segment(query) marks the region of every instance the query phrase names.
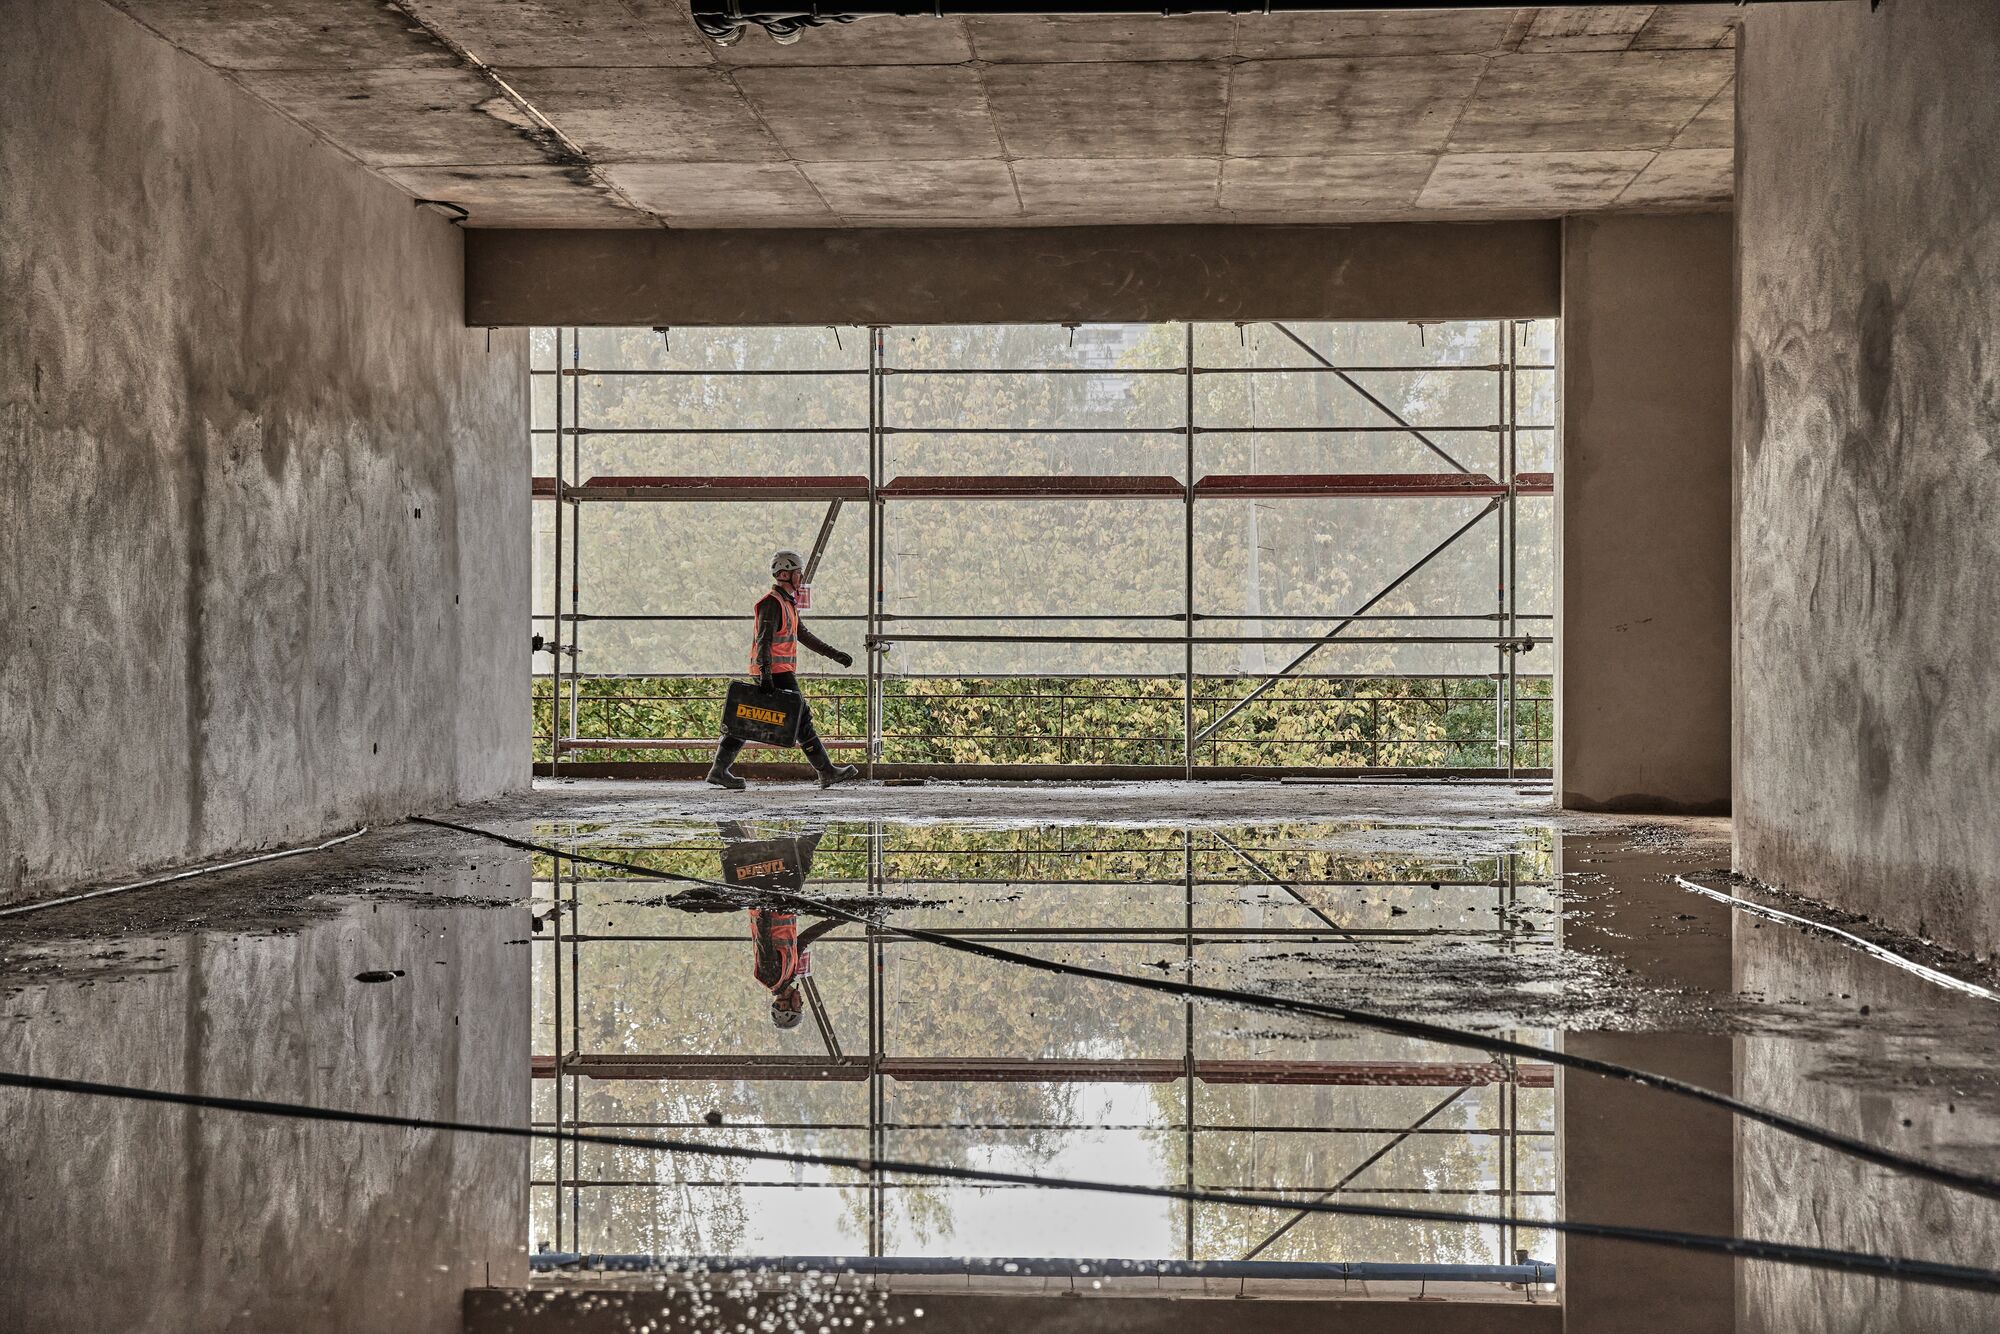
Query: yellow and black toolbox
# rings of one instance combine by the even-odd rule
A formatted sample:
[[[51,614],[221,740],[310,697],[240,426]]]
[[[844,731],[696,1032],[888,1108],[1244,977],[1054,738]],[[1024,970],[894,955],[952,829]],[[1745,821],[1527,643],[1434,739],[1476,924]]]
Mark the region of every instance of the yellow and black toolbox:
[[[727,735],[749,741],[784,747],[795,745],[804,699],[798,692],[763,688],[753,682],[733,681],[726,692],[723,713],[722,730]]]

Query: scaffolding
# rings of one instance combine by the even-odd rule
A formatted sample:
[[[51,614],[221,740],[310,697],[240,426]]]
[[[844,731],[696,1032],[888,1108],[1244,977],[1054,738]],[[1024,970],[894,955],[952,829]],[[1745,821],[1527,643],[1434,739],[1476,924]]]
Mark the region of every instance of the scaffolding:
[[[1516,1217],[1552,1216],[1556,1195],[1553,1067],[1376,1035],[1265,1035],[1188,1002],[964,961],[872,925],[844,924],[818,939],[810,1024],[779,1033],[759,1021],[766,997],[751,977],[743,912],[688,912],[657,897],[663,885],[563,861],[542,864],[536,891],[550,928],[536,933],[535,1123],[558,1133],[605,1129],[788,1147],[830,1146],[868,1159],[936,1159],[954,1139],[969,1153],[1021,1151],[1059,1162],[1067,1139],[1144,1140],[1162,1183],[1269,1195],[1270,1216],[1231,1230],[1189,1202],[1173,1206],[1173,1254],[1120,1256],[1188,1261],[1515,1264],[1554,1260],[1554,1234],[1508,1226],[1460,1243],[1397,1233],[1398,1254],[1340,1254],[1354,1238],[1289,1204],[1345,1196],[1421,1207],[1454,1199]],[[1376,858],[1311,851],[1317,830],[1047,829],[987,832],[872,822],[831,827],[803,864],[815,897],[881,904],[946,935],[1195,976],[1299,952],[1364,946],[1372,958],[1442,949],[1512,954],[1557,948],[1549,836],[1473,859]],[[720,1197],[845,1195],[860,1206],[784,1235],[779,1251],[876,1256],[979,1254],[1008,1235],[914,1237],[894,1202],[923,1183],[879,1173],[687,1178],[671,1165],[605,1155],[562,1140],[539,1157],[532,1181],[537,1246],[554,1253],[711,1255],[726,1252],[702,1226]],[[574,829],[555,834],[599,854],[712,877],[734,831],[651,833],[639,841]],[[1149,1088],[1151,1101],[1111,1122],[1089,1120],[1077,1101],[1010,1103],[1014,1090]],[[988,1009],[1039,1007],[1033,1027],[954,1033],[955,996],[975,992]],[[1025,1227],[1067,1201],[1054,1191],[1008,1225]],[[671,959],[687,974],[674,987],[644,986]],[[760,1255],[773,1239],[750,1227],[739,1244]],[[1284,1177],[1286,1154],[1302,1154],[1308,1180]]]
[[[860,678],[819,678],[815,707],[830,748],[859,751],[870,776],[976,774],[995,776],[1232,776],[1411,771],[1398,748],[1427,747],[1453,755],[1490,753],[1491,763],[1427,765],[1422,771],[1498,777],[1547,776],[1551,737],[1546,673],[1531,674],[1543,693],[1523,696],[1521,656],[1552,642],[1552,613],[1520,606],[1520,529],[1523,501],[1553,496],[1553,471],[1520,468],[1524,432],[1546,436],[1552,468],[1554,423],[1521,421],[1522,377],[1555,369],[1522,356],[1522,329],[1547,321],[1489,321],[1493,356],[1473,362],[1343,365],[1285,322],[1263,325],[1298,353],[1289,364],[1201,364],[1195,323],[1148,327],[1179,344],[1175,365],[1097,364],[1023,367],[890,364],[890,326],[858,329],[866,360],[849,368],[584,365],[584,329],[554,329],[555,363],[533,366],[540,402],[553,385],[552,419],[533,427],[551,472],[534,477],[533,496],[555,510],[551,603],[536,619],[553,653],[543,774],[678,773],[692,764],[592,763],[608,754],[703,752],[715,744],[712,728],[678,736],[625,733],[602,717],[584,727],[587,708],[610,714],[645,697],[585,690],[585,682],[717,676],[660,662],[639,671],[590,671],[578,644],[590,629],[621,623],[715,624],[734,641],[742,614],[584,608],[586,516],[604,506],[738,502],[823,507],[807,570],[816,570],[847,508],[862,507],[866,542],[864,610],[814,618],[863,629]],[[918,503],[997,505],[1041,500],[1179,508],[1180,600],[1174,611],[982,613],[891,605],[887,594],[899,515]],[[886,753],[885,684],[953,672],[891,672],[892,650],[965,651],[1000,645],[1177,651],[1178,729],[1133,737],[1071,737],[1077,695],[1065,687],[1030,696],[1054,704],[1057,764],[902,763]],[[1216,611],[1203,605],[1195,555],[1203,508],[1232,501],[1255,508],[1279,501],[1458,504],[1470,517],[1340,612]],[[1228,763],[1223,754],[1263,743],[1253,714],[1280,684],[1306,679],[1349,684],[1400,673],[1335,674],[1313,671],[1327,649],[1371,645],[1491,650],[1490,673],[1423,673],[1449,702],[1454,681],[1490,681],[1491,738],[1383,738],[1379,699],[1361,739],[1340,739],[1341,763],[1311,766]],[[1180,379],[1179,421],[983,426],[909,419],[890,391],[909,377],[1087,377],[1126,383]],[[769,380],[859,384],[866,415],[812,424],[743,426],[702,419],[673,425],[586,420],[583,385],[646,375],[729,383]],[[866,471],[814,475],[598,473],[584,466],[584,443],[600,436],[646,437],[668,448],[687,438],[736,439],[752,451],[784,437],[866,437]],[[1177,441],[1176,472],[948,474],[905,471],[890,453],[930,439],[977,437]],[[1371,419],[1337,424],[1205,420],[1198,386],[1233,376],[1255,376],[1325,376]],[[1430,471],[1259,471],[1256,440],[1329,436],[1390,438],[1421,448]],[[1485,607],[1396,612],[1383,607],[1436,562],[1484,531],[1494,533],[1493,599]],[[1369,385],[1370,377],[1404,373],[1489,376],[1494,386],[1487,420],[1422,425]],[[1292,656],[1234,696],[1215,692],[1245,674],[1202,666],[1203,652],[1252,645],[1286,649]],[[1062,763],[1071,741],[1140,742],[1138,763]],[[1205,439],[1251,439],[1249,470],[1205,470],[1197,453]],[[956,672],[964,677],[1173,679],[1164,673]],[[850,406],[858,396],[844,389],[822,391]]]

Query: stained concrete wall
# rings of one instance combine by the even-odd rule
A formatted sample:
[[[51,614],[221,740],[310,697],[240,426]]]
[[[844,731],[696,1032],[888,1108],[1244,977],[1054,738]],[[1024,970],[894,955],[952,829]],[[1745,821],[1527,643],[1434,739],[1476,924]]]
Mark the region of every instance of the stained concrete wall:
[[[1967,949],[2000,950],[2000,485],[2000,75],[2000,7],[1987,0],[1846,1],[1750,10],[1742,32],[1737,112],[1741,319],[1738,378],[1737,862],[1742,870]]]
[[[1562,457],[1559,471],[1558,784],[1564,806],[1592,810],[1722,813],[1731,796],[1730,724],[1732,231],[1727,214],[1572,218],[1565,223],[1562,346]]]
[[[526,781],[526,380],[524,334],[469,331],[463,324],[462,237],[450,226],[105,5],[0,0],[0,506],[0,897],[232,850],[302,840],[329,828],[508,789]]]
[[[1340,226],[1177,226],[804,230],[477,230],[467,233],[467,321],[472,324],[695,325],[1318,319],[1473,319],[1553,316],[1560,303],[1560,223],[1543,220],[1479,224],[1393,223]]]

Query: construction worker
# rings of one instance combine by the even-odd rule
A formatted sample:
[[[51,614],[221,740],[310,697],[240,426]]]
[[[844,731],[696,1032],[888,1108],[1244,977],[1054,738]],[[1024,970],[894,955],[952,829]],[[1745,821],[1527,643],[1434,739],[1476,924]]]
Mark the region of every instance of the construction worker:
[[[749,908],[755,955],[753,969],[756,979],[772,993],[771,1014],[774,1025],[782,1031],[799,1025],[805,1006],[804,987],[809,983],[811,968],[808,947],[822,935],[842,924],[837,920],[822,920],[800,932],[796,914],[790,910]]]
[[[773,587],[754,607],[755,626],[748,672],[766,689],[774,688],[799,693],[795,666],[799,644],[846,667],[852,666],[852,656],[825,643],[807,630],[800,619],[798,605],[805,565],[797,552],[787,549],[776,552],[771,563]],[[797,743],[818,774],[822,789],[860,777],[858,767],[833,764],[812,722],[810,711],[801,696]],[[742,790],[746,783],[729,768],[746,743],[726,734],[721,737],[714,762],[706,776],[708,783],[730,790]]]
[[[748,908],[754,952],[753,975],[772,994],[771,1011],[773,1023],[780,1029],[791,1029],[799,1024],[806,1004],[805,989],[810,986],[811,967],[807,946],[841,923],[836,919],[822,920],[800,932],[796,913],[788,908]],[[783,893],[800,891],[804,887],[823,831],[755,838],[743,824],[726,821],[718,827],[722,837],[721,868],[725,884]]]

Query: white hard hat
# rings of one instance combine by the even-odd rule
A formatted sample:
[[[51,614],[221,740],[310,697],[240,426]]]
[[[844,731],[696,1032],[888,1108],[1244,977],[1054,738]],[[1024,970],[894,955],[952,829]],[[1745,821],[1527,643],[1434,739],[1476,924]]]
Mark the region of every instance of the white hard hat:
[[[803,571],[804,563],[802,558],[796,551],[789,549],[781,549],[772,557],[771,572],[775,575],[784,571]]]

